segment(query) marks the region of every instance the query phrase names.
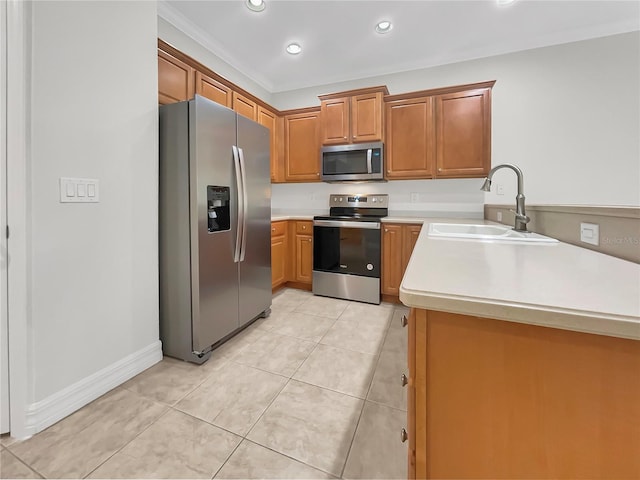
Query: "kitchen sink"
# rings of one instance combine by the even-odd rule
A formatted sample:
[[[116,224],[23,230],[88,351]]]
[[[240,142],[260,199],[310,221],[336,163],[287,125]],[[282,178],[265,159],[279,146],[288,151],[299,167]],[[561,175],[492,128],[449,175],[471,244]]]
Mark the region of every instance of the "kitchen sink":
[[[501,240],[528,243],[558,243],[556,239],[531,232],[519,232],[510,227],[499,225],[469,224],[439,223],[430,223],[428,230],[428,236],[433,237],[459,238],[466,239],[489,240]]]

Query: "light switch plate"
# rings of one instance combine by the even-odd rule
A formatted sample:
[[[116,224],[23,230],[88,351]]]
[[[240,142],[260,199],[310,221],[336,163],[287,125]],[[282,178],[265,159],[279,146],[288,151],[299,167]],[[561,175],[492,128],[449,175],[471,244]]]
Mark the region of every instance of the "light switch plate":
[[[580,223],[580,240],[583,242],[594,245],[599,245],[599,224],[584,223]]]
[[[60,183],[59,187],[61,203],[95,203],[99,202],[99,180],[95,179],[82,178],[60,177]]]

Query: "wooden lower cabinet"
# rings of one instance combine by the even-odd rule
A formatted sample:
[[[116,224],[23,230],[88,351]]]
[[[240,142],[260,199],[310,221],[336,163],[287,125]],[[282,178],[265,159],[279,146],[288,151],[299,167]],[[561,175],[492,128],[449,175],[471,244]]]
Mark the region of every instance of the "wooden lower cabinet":
[[[604,336],[470,316],[414,309],[409,318],[409,376],[410,398],[408,402],[409,478],[554,478],[640,478],[640,341]]]
[[[312,284],[313,256],[313,224],[309,221],[296,221],[295,238],[295,281],[298,282]]]
[[[278,222],[273,222],[271,229],[271,260],[272,282],[272,290],[287,282],[287,266],[288,248],[287,221],[280,221]]]
[[[381,283],[381,294],[388,295],[398,296],[400,286],[402,279],[421,229],[421,225],[417,224],[398,224],[384,223],[382,227],[382,260]]]

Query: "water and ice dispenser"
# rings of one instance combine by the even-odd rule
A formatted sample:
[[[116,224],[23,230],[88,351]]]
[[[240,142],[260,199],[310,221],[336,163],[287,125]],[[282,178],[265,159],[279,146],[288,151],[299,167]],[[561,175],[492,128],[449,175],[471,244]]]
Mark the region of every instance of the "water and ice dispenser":
[[[222,186],[213,186],[209,185],[207,188],[207,204],[208,230],[210,233],[230,230],[230,187]]]

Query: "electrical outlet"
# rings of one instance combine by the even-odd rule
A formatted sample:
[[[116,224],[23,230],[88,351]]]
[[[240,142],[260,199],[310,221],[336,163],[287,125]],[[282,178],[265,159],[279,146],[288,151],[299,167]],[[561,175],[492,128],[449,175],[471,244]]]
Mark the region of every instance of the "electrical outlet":
[[[594,245],[599,245],[599,224],[584,223],[580,223],[580,240],[583,242]]]
[[[413,193],[410,193],[410,202],[413,203],[418,203],[419,201],[419,193],[415,192],[411,192]]]
[[[498,222],[502,222],[502,212],[500,211],[498,211],[496,215],[497,219]]]
[[[497,184],[496,187],[496,194],[499,195],[504,195],[504,185],[502,184]]]

